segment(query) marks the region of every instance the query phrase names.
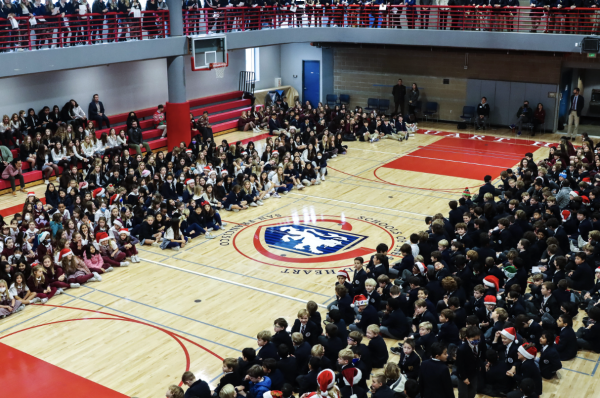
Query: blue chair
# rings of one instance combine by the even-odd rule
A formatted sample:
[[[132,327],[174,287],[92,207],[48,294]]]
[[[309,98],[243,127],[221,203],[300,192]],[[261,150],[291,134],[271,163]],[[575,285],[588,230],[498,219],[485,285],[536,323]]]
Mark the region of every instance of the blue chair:
[[[384,114],[389,110],[390,106],[390,101],[386,99],[379,99],[379,111]]]
[[[427,121],[428,121],[429,116],[433,118],[434,114],[437,118],[438,123],[439,121],[438,102],[427,102],[426,105],[425,110],[423,114]]]
[[[462,119],[466,122],[468,121],[470,122],[474,122],[474,120],[476,112],[475,107],[471,106],[464,106],[463,109],[463,114],[459,117]]]
[[[379,99],[373,98],[368,98],[367,106],[365,109],[365,111],[370,111],[368,112],[375,110],[379,110]]]
[[[350,96],[346,94],[340,94],[339,97],[339,102],[340,104],[344,104],[349,105],[350,101]]]
[[[329,94],[327,95],[326,96],[326,101],[327,105],[334,106],[337,104],[338,99],[337,95],[333,94]]]

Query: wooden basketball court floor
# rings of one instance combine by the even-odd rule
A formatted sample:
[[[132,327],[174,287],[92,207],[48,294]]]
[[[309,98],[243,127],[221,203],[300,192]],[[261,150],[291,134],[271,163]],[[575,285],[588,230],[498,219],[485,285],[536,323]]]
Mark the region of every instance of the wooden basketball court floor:
[[[131,397],[163,397],[169,384],[178,384],[182,373],[188,369],[214,386],[221,375],[221,358],[240,356],[241,348],[256,347],[256,333],[265,329],[272,330],[273,319],[284,317],[292,324],[299,309],[304,308],[306,300],[314,300],[324,308],[333,299],[336,269],[351,266],[353,257],[360,255],[368,259],[379,242],[388,243],[394,256],[409,234],[425,229],[424,216],[448,212],[448,201],[458,198],[466,186],[476,193],[484,175],[491,174],[496,178],[502,169],[516,165],[526,152],[534,152],[536,160],[547,154],[548,142],[557,142],[560,136],[548,134],[530,139],[516,139],[503,130],[480,133],[457,131],[449,124],[421,124],[422,130],[406,142],[385,140],[374,143],[350,142],[348,153],[329,161],[327,181],[320,185],[267,200],[264,206],[236,213],[223,211],[221,216],[230,224],[212,240],[197,238],[179,252],[148,247],[140,248],[141,263],[106,274],[102,282],[68,290],[45,305],[31,305],[22,312],[0,321],[0,381],[4,396],[23,397],[44,391],[44,396]],[[580,352],[576,359],[564,363],[557,379],[544,382],[544,397],[593,396],[599,384],[599,354]],[[306,237],[337,236],[338,242],[330,246],[314,244]],[[0,208],[23,204],[25,197],[21,194],[16,198],[0,196]],[[231,142],[252,137],[252,133],[236,132],[221,137]],[[45,185],[30,189],[43,198]]]

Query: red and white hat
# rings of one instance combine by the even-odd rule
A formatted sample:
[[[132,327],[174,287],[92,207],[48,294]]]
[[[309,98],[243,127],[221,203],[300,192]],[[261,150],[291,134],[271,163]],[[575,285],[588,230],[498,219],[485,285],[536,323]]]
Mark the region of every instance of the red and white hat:
[[[192,153],[193,151],[190,149],[188,149],[184,152],[188,153]]]
[[[59,254],[59,261],[62,261],[63,258],[69,255],[73,255],[73,253],[69,248],[65,248],[61,250]]]
[[[427,271],[427,268],[424,264],[420,262],[416,262],[415,265],[415,267],[417,267],[419,271],[422,275],[425,275]]]
[[[484,285],[490,287],[494,287],[498,293],[499,289],[499,282],[498,278],[492,275],[487,275],[483,280]]]
[[[210,172],[211,168],[209,166],[205,166],[203,170],[206,172]]]
[[[113,221],[113,225],[118,227],[119,229],[122,228],[122,222],[118,219],[117,219]]]
[[[119,231],[119,235],[124,234],[128,236],[130,236],[130,234],[129,230],[125,228],[121,228]]]
[[[150,176],[151,173],[149,169],[148,171],[147,169],[142,171],[141,176],[142,178],[146,178],[146,177]]]
[[[497,303],[497,299],[495,296],[491,295],[486,295],[484,298],[484,304],[487,305],[494,305],[494,307]]]
[[[30,197],[32,196],[36,196],[35,192],[28,192],[27,196]]]
[[[105,194],[103,193],[105,192],[104,188],[103,188],[99,187],[101,188],[96,188],[96,189],[92,191],[92,197],[95,198],[99,195]]]
[[[225,169],[221,171],[221,175],[224,176],[228,175],[229,174],[227,170]]]
[[[537,354],[537,350],[534,345],[530,346],[529,348],[525,348],[526,343],[518,347],[518,352],[522,355],[527,359],[531,359],[535,358]]]
[[[101,232],[96,235],[96,240],[99,244],[100,243],[104,241],[108,241],[110,239],[109,235],[105,232]]]
[[[368,305],[369,301],[364,295],[356,295],[358,296],[354,296],[354,299],[352,305],[351,303],[351,307],[366,305]]]
[[[503,329],[500,333],[501,333],[501,335],[511,340],[511,341],[515,341],[517,333],[514,327],[510,327],[510,328]]]
[[[279,152],[277,150],[273,150],[271,154],[271,155],[275,156],[273,155],[279,155]]]
[[[120,196],[119,194],[115,194],[110,197],[110,199],[109,204],[112,205],[119,200]]]
[[[362,378],[362,372],[357,368],[347,368],[341,371],[342,377],[345,385],[350,387],[352,395],[351,394],[350,398],[357,398],[357,395],[353,391],[353,386],[358,384]]]
[[[568,210],[562,210],[561,213],[561,217],[563,222],[568,221],[571,217],[571,212]]]
[[[87,189],[89,185],[88,182],[83,182],[80,187],[80,189]]]
[[[185,181],[186,185],[190,185],[194,183],[195,182],[194,179],[188,178],[190,179],[188,179]]]
[[[596,267],[595,273],[600,273],[600,267],[598,267],[597,269]]]
[[[349,273],[345,270],[341,269],[342,270],[338,270],[337,275],[337,276],[341,276],[346,278],[347,281],[350,281]]]
[[[335,376],[334,372],[330,369],[325,369],[320,372],[317,377],[317,380],[322,397],[327,397],[329,389],[333,388],[335,384]]]

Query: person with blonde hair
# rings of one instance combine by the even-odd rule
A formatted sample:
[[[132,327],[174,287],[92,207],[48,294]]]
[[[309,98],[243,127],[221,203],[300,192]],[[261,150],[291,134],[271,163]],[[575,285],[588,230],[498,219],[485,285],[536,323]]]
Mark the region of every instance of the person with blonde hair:
[[[166,393],[166,398],[184,398],[184,392],[182,388],[176,385],[170,385]]]

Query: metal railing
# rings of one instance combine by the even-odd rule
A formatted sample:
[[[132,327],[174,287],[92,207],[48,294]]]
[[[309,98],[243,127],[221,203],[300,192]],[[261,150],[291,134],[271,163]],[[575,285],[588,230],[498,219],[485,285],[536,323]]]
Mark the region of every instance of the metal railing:
[[[142,12],[140,17],[118,13],[60,15],[30,17],[26,16],[4,19],[0,19],[0,51],[13,51],[34,50],[106,43],[122,41],[150,39],[168,37],[169,25],[168,11],[164,10]]]
[[[240,7],[208,8],[183,11],[184,35],[272,29],[326,27],[445,30],[555,33],[566,34],[600,34],[600,10],[596,8],[503,7],[473,6],[389,6],[385,7],[369,5],[330,6],[308,5],[307,6],[265,7]],[[120,41],[162,38],[169,36],[168,10],[153,11],[143,11],[139,17],[121,13],[56,15],[30,17],[0,18],[0,51],[20,51],[104,43]]]

